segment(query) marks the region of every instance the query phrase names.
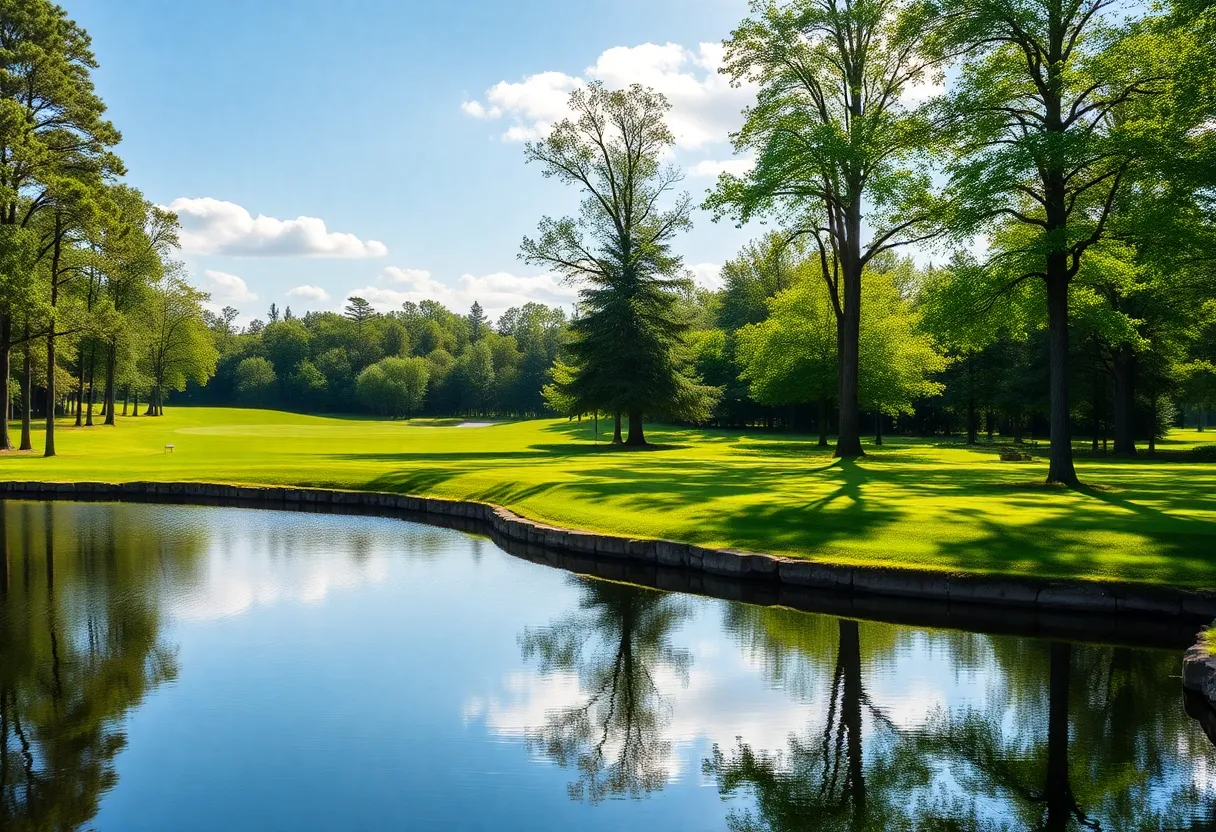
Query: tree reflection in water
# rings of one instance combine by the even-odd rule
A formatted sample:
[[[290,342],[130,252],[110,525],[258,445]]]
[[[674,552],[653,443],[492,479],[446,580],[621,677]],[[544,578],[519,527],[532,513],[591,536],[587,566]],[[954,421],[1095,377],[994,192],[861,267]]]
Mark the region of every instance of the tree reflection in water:
[[[747,788],[755,798],[755,809],[731,810],[727,825],[734,830],[875,830],[898,829],[906,826],[906,799],[910,788],[927,783],[930,775],[922,760],[906,751],[897,740],[899,731],[880,707],[873,702],[862,677],[863,642],[858,621],[804,616],[789,611],[736,608],[735,614],[767,616],[774,631],[770,655],[783,654],[783,660],[768,664],[769,671],[779,676],[794,669],[788,655],[792,642],[805,650],[804,656],[828,689],[827,705],[821,724],[812,724],[803,735],[790,735],[786,751],[756,750],[741,737],[729,755],[717,745],[702,770],[716,779],[720,790],[727,795]],[[828,675],[825,658],[830,644],[827,627],[835,627],[835,657]],[[809,684],[805,669],[792,674],[797,684]],[[798,633],[798,622],[811,625],[805,633]]]
[[[527,731],[528,743],[563,767],[576,767],[580,776],[568,786],[571,798],[595,803],[612,796],[638,797],[662,788],[667,781],[671,747],[663,732],[671,716],[671,706],[661,691],[660,674],[666,670],[686,686],[691,659],[689,652],[670,646],[669,636],[688,613],[680,596],[576,576],[581,595],[578,610],[544,628],[526,630],[519,639],[525,660],[538,659],[540,674],[573,673],[579,680],[579,702],[550,712],[543,725]]]
[[[925,719],[896,726],[867,690],[865,668],[879,668],[909,644],[880,625],[741,606],[729,609],[726,623],[753,654],[762,657],[770,679],[801,698],[811,698],[815,685],[827,688],[826,708],[804,731],[790,736],[785,750],[754,749],[743,736],[729,752],[717,747],[703,766],[725,796],[751,795],[754,808],[732,810],[727,823],[734,830],[999,829],[1058,830],[1211,829],[1214,817],[1210,784],[1201,789],[1193,774],[1216,761],[1212,747],[1196,747],[1182,710],[1177,681],[1177,657],[1173,652],[1059,643],[945,631],[920,633],[954,664],[953,673],[984,668],[988,690],[980,701],[925,706]]]
[[[125,744],[122,717],[155,687],[176,676],[175,654],[160,638],[161,614],[155,589],[168,577],[189,568],[204,544],[195,533],[144,527],[124,522],[130,515],[99,507],[0,502],[0,686],[0,830],[72,830],[84,825],[96,814],[101,796],[116,784],[115,757]]]

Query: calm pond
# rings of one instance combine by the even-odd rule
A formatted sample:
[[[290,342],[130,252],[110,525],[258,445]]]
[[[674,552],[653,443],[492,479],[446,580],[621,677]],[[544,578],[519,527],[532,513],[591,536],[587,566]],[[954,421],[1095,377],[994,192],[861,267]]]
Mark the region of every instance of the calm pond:
[[[10,502],[2,505],[4,555],[0,578],[0,829],[7,830],[668,829],[986,829],[1199,829],[1216,820],[1216,751],[1200,726],[1183,712],[1179,649],[1138,649],[905,627],[673,594],[596,580],[515,558],[483,538],[398,520],[187,506]]]

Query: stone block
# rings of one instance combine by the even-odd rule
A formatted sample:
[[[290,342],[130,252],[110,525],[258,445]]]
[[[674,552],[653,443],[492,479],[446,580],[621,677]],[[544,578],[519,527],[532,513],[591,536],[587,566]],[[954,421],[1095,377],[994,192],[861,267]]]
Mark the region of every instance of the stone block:
[[[626,545],[626,551],[629,558],[633,560],[650,563],[657,560],[657,550],[656,541],[648,539],[630,539]]]
[[[1113,611],[1117,609],[1116,595],[1112,589],[1096,584],[1075,584],[1062,583],[1047,585],[1040,590],[1036,603],[1041,607],[1060,609],[1095,610]]]
[[[838,589],[851,588],[854,570],[849,567],[823,564],[811,561],[792,559],[781,560],[778,565],[778,577],[782,583],[797,586]]]
[[[626,539],[609,535],[599,535],[595,537],[595,553],[601,555],[616,557],[624,557],[626,554]]]
[[[946,574],[912,570],[874,569],[854,568],[852,582],[854,590],[873,594],[938,599],[945,599],[949,597],[948,579]]]
[[[1010,605],[1035,605],[1042,586],[1036,582],[981,576],[951,575],[949,579],[949,596],[952,601],[983,604],[988,603]]]
[[[664,540],[657,540],[656,545],[656,559],[659,564],[668,566],[683,567],[688,566],[688,544]]]
[[[707,572],[719,575],[743,575],[747,573],[750,554],[731,550],[701,549],[701,568]]]

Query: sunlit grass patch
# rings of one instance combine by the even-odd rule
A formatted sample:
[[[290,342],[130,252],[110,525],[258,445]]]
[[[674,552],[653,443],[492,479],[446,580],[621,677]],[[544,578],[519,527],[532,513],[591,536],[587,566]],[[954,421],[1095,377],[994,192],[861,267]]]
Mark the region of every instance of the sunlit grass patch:
[[[989,446],[976,449],[940,440],[891,437],[860,460],[836,460],[809,435],[654,427],[647,434],[657,448],[639,454],[610,446],[611,421],[600,420],[598,442],[592,420],[507,421],[481,428],[458,428],[466,419],[396,421],[306,416],[272,411],[172,407],[163,418],[123,418],[115,428],[60,428],[58,459],[16,454],[0,457],[0,476],[12,479],[81,480],[192,480],[381,490],[480,500],[509,506],[527,516],[566,526],[859,564],[1040,576],[1143,581],[1216,587],[1216,464],[1079,457],[1077,467],[1085,487],[1073,490],[1045,485],[1046,461],[1002,462]]]

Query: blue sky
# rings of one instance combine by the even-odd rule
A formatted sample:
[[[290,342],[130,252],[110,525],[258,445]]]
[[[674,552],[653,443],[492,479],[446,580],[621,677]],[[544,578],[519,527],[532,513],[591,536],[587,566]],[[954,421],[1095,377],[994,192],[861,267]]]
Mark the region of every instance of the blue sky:
[[[520,137],[542,132],[575,80],[599,77],[611,86],[642,80],[670,95],[678,161],[690,172],[685,186],[699,198],[732,152],[725,136],[749,97],[716,73],[717,45],[746,13],[745,0],[429,2],[274,0],[269,1],[62,0],[69,14],[90,32],[99,63],[94,80],[124,138],[120,148],[131,182],[157,203],[178,206],[183,220],[183,256],[201,286],[242,311],[244,320],[261,315],[271,302],[298,310],[335,308],[356,289],[384,308],[426,295],[463,308],[476,297],[493,313],[526,299],[567,303],[574,291],[515,258],[521,236],[534,230],[541,215],[567,213],[576,196],[524,164]],[[678,248],[703,282],[758,229],[740,230],[701,214]]]

